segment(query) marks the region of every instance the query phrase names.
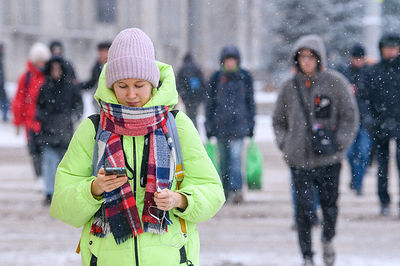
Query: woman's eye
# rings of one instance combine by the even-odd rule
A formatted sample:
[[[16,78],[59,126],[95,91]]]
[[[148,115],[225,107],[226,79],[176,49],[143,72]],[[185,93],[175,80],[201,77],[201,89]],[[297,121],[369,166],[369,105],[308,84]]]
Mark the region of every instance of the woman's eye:
[[[145,85],[136,85],[136,88],[141,88]]]

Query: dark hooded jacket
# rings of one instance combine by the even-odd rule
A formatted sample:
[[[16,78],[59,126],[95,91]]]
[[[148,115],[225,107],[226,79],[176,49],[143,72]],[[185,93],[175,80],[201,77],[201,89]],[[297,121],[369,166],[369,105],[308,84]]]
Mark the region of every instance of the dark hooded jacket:
[[[313,51],[319,59],[319,70],[313,77],[309,78],[300,71],[293,77],[287,80],[280,89],[273,116],[273,126],[278,146],[283,151],[285,159],[290,166],[303,167],[306,169],[313,169],[338,163],[343,159],[347,148],[351,145],[358,131],[359,125],[359,115],[356,101],[354,96],[350,92],[350,85],[343,75],[331,69],[326,69],[326,54],[323,41],[318,35],[308,35],[300,38],[295,45],[292,53],[291,58],[295,66],[298,67],[297,58],[298,52],[302,49],[309,49]],[[328,155],[315,154],[312,150],[311,133],[308,128],[305,115],[308,112],[312,126],[327,127],[335,130],[337,141],[337,150],[334,154]],[[299,87],[305,105],[308,110],[304,112],[299,100],[299,96],[296,85]]]
[[[73,123],[81,117],[83,109],[83,104],[79,88],[72,83],[70,81],[65,75],[65,64],[62,58],[58,57],[52,57],[46,65],[45,70],[46,80],[41,88],[38,99],[36,118],[41,122],[42,127],[40,132],[39,139],[43,145],[48,145],[54,148],[68,149],[67,148],[73,134]],[[61,79],[57,81],[52,79],[50,73],[53,62],[59,62],[61,65],[63,74]]]
[[[205,97],[205,86],[203,78],[202,72],[198,65],[192,60],[191,56],[188,56],[179,71],[177,77],[177,82],[176,86],[180,96],[185,104],[196,103],[204,102],[203,101]]]
[[[368,104],[368,112],[365,118],[365,123],[372,136],[379,138],[383,138],[387,136],[394,137],[400,137],[400,57],[388,60],[387,59],[383,59],[378,63],[371,67],[366,75],[366,84],[365,82],[366,93],[363,97]],[[386,35],[382,37],[379,46],[381,50],[384,45],[396,45],[400,46],[400,38],[392,35]]]
[[[207,136],[215,136],[219,139],[223,140],[234,139],[239,139],[253,134],[255,122],[254,120],[256,109],[254,98],[253,80],[251,74],[240,67],[240,55],[238,49],[234,46],[227,46],[222,50],[221,57],[221,66],[224,59],[231,57],[237,58],[239,62],[239,66],[237,70],[233,72],[228,72],[223,68],[212,75],[209,81],[207,90],[206,111],[206,120],[205,124]]]

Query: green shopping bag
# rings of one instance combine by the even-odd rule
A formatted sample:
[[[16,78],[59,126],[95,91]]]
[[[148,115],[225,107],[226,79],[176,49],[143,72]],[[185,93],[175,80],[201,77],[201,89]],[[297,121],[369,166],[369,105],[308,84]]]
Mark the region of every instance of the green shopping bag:
[[[218,173],[220,173],[219,158],[219,156],[218,147],[216,143],[214,144],[210,142],[210,140],[209,139],[205,145],[205,148],[207,153],[215,167]]]
[[[261,152],[259,148],[253,139],[254,138],[251,138],[246,153],[246,171],[248,188],[251,189],[261,189],[262,185],[263,160]]]

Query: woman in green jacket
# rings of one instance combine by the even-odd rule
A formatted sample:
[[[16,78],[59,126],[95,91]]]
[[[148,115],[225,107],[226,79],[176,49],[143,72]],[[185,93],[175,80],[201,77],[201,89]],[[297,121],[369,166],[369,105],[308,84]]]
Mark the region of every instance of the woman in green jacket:
[[[89,119],[85,119],[76,131],[67,151],[57,170],[54,195],[50,211],[51,216],[75,227],[83,226],[80,247],[82,258],[82,265],[141,265],[199,265],[199,250],[200,246],[196,223],[210,219],[221,207],[225,200],[221,183],[218,174],[206,153],[198,133],[190,119],[183,112],[178,112],[175,117],[176,127],[172,126],[168,118],[168,111],[178,102],[178,94],[175,87],[174,74],[171,67],[155,61],[153,44],[148,36],[139,29],[126,29],[119,33],[109,50],[108,63],[103,69],[95,97],[101,106],[100,119],[100,128]],[[184,177],[183,181],[177,182],[181,175],[175,168],[179,163],[179,147],[173,133],[174,128],[179,138]],[[127,173],[122,176],[105,174],[104,167],[124,167]]]

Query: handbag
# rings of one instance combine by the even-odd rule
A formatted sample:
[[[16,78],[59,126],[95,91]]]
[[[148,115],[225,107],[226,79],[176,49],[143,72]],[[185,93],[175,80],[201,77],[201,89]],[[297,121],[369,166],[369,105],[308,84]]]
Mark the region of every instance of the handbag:
[[[246,172],[248,189],[261,189],[262,185],[263,160],[262,154],[258,146],[255,142],[253,138],[250,138],[250,142],[247,148],[246,153]]]
[[[297,91],[299,100],[306,120],[307,126],[308,131],[311,138],[312,149],[315,154],[320,155],[331,155],[337,152],[337,146],[338,148],[336,137],[336,131],[334,127],[330,128],[325,126],[321,124],[314,124],[312,128],[310,118],[310,112],[306,107],[301,93],[300,88],[296,79],[294,79],[295,83],[295,87]],[[310,139],[307,137],[307,142]]]

